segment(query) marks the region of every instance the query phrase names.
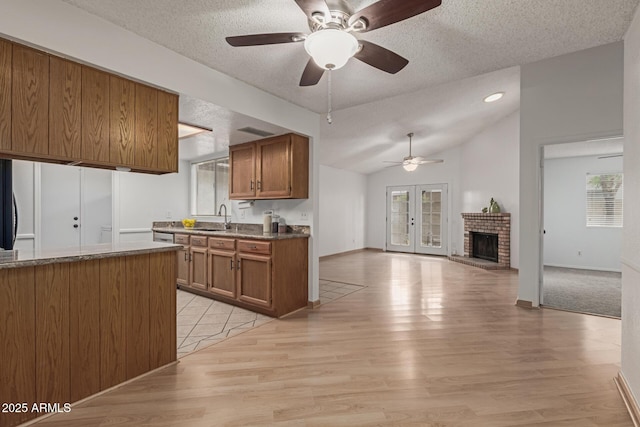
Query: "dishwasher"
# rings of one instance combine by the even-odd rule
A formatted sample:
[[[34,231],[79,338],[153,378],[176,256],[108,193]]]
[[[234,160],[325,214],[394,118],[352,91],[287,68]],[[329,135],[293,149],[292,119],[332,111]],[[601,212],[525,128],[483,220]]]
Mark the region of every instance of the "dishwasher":
[[[158,232],[154,231],[153,234],[153,241],[157,242],[170,243],[174,243],[174,233]]]

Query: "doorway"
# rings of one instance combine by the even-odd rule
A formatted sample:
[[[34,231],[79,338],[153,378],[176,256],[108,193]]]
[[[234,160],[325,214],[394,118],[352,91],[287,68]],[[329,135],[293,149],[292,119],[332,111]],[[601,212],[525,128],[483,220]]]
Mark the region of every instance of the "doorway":
[[[593,141],[551,145],[543,147],[542,180],[542,212],[543,228],[540,303],[546,307],[613,317],[621,317],[621,258],[623,186],[622,165],[622,138],[609,140]]]
[[[41,229],[40,244],[43,249],[73,247],[111,242],[112,200],[112,171],[51,164],[41,164]]]
[[[387,212],[386,249],[390,251],[436,255],[447,255],[448,233],[448,218],[447,214],[448,198],[447,184],[424,184],[426,185],[394,186],[387,188]]]

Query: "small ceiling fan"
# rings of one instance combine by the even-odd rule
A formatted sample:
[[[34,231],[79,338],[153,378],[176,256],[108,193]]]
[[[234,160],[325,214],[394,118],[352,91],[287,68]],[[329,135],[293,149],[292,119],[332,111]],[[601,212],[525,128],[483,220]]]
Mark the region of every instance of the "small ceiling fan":
[[[235,47],[304,42],[305,49],[311,57],[304,70],[300,82],[300,86],[311,86],[317,84],[326,70],[334,70],[342,67],[352,57],[388,73],[395,74],[405,67],[409,61],[397,54],[376,44],[355,38],[354,34],[365,33],[416,16],[441,5],[441,0],[380,0],[356,12],[346,0],[294,0],[307,16],[311,33],[307,34],[294,32],[246,35],[227,37],[226,42]]]
[[[386,161],[383,163],[394,163],[393,167],[394,166],[402,165],[405,170],[410,172],[417,169],[418,165],[436,163],[442,163],[445,161],[441,159],[425,159],[419,156],[412,156],[412,138],[414,135],[414,133],[408,133],[407,135],[409,138],[409,156],[404,157],[403,161],[398,162],[396,161]]]

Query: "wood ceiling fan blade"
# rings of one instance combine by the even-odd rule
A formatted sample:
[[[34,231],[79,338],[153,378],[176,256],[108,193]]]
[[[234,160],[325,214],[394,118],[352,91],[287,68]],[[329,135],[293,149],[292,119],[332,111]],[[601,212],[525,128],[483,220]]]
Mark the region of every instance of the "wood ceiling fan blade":
[[[418,15],[441,5],[441,0],[381,0],[368,6],[352,15],[349,20],[349,26],[362,18],[367,24],[365,29],[360,32],[366,32],[392,24],[409,18]]]
[[[325,1],[323,0],[295,0],[297,4],[310,19],[314,13],[318,12],[322,14],[326,17],[330,17],[330,11]]]
[[[306,34],[302,33],[294,33],[290,32],[288,33],[276,33],[260,34],[236,36],[226,37],[226,41],[232,46],[236,47],[251,46],[268,45],[272,44],[293,43],[302,41],[306,38]]]
[[[299,86],[312,86],[317,84],[320,80],[324,74],[325,70],[317,65],[312,58],[310,58],[302,74]]]
[[[387,73],[394,74],[403,69],[409,62],[408,60],[393,52],[376,44],[363,40],[358,40],[362,47],[354,56],[355,58]]]

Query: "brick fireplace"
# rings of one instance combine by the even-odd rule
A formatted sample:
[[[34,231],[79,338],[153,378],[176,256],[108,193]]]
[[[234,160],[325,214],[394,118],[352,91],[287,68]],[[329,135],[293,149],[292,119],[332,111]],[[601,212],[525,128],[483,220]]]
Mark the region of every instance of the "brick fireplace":
[[[462,213],[461,215],[464,220],[464,256],[452,256],[451,260],[486,269],[510,269],[510,213]]]

